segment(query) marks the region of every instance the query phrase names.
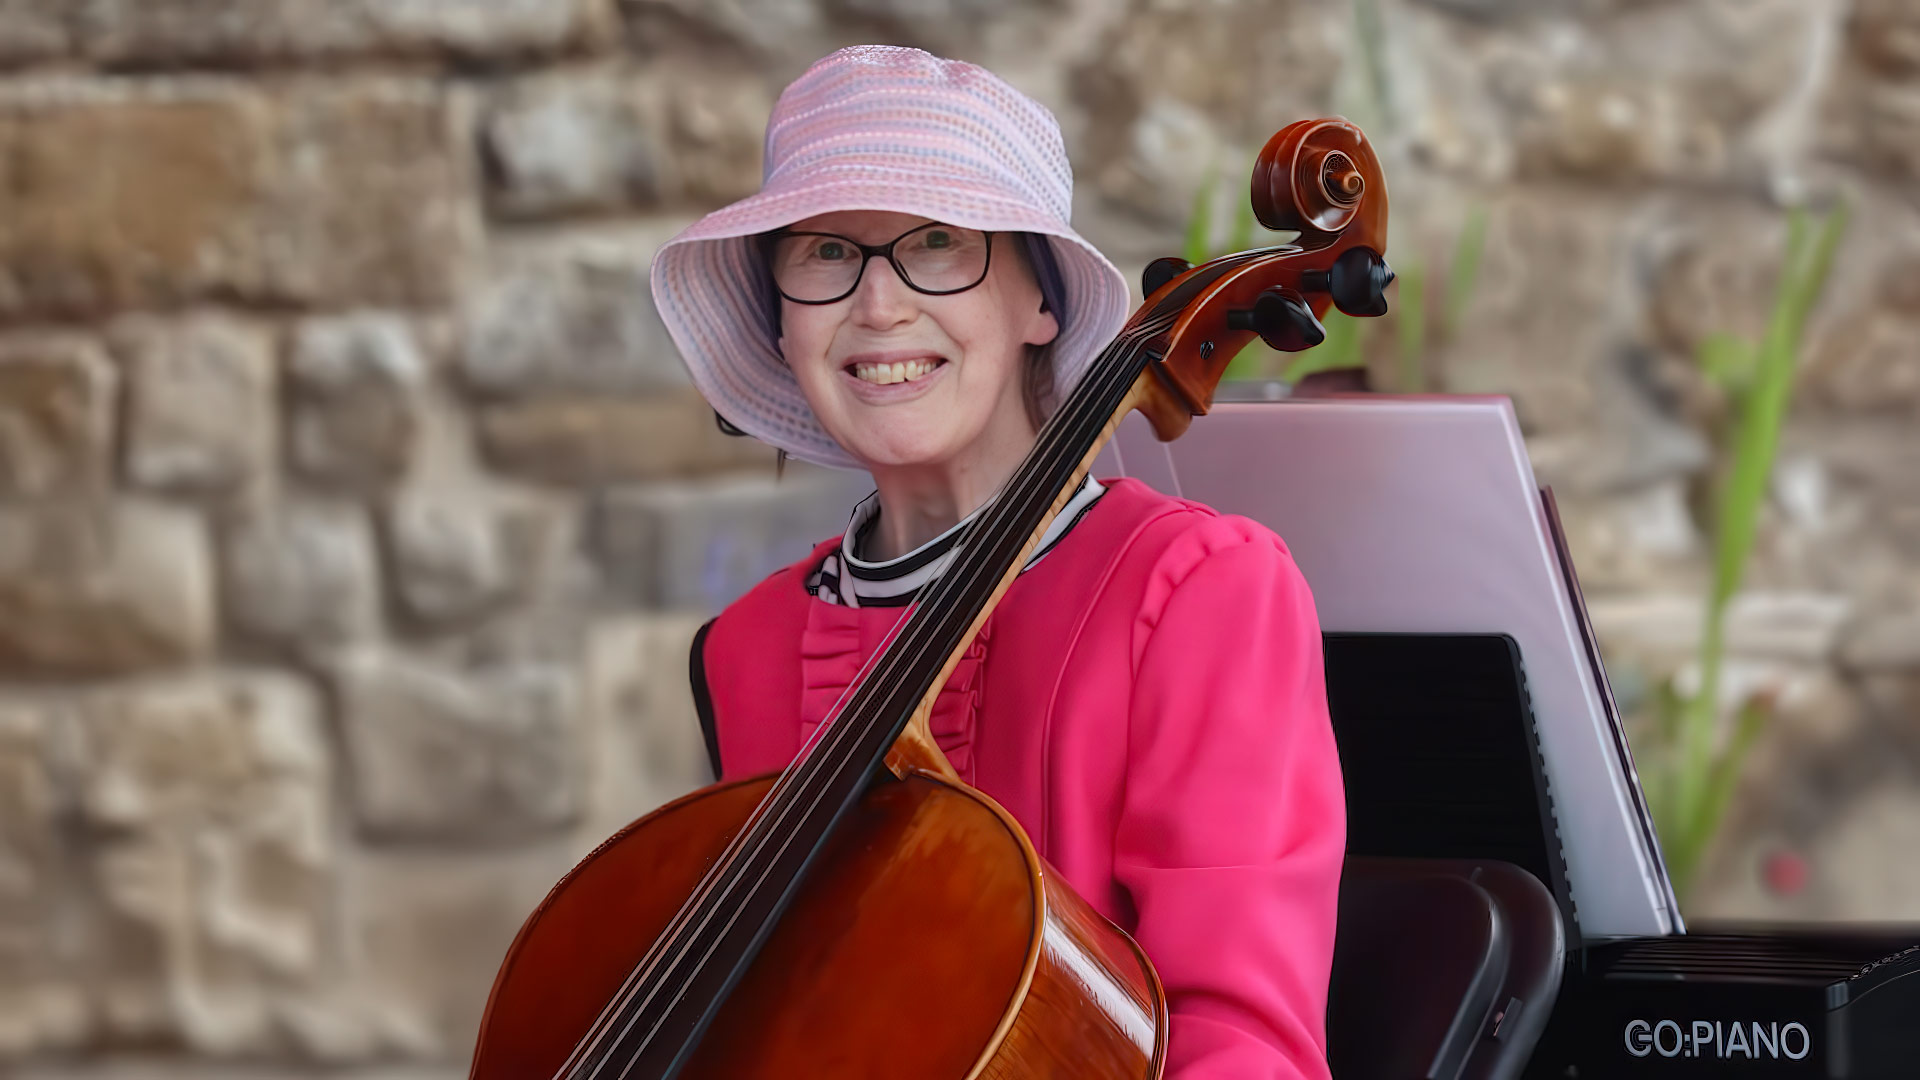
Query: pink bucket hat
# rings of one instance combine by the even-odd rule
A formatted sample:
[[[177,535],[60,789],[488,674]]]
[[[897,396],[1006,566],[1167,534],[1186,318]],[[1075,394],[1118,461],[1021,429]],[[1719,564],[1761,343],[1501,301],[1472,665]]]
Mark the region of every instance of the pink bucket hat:
[[[762,191],[704,216],[662,247],[652,262],[651,287],[657,307],[697,387],[726,422],[796,457],[827,466],[860,468],[817,422],[777,347],[777,294],[754,237],[817,214],[845,210],[891,210],[985,231],[1025,232],[1045,237],[1053,268],[1036,267],[1062,326],[1051,351],[1056,392],[1064,395],[1119,330],[1131,306],[1127,285],[1117,268],[1069,226],[1073,175],[1057,122],[1047,109],[983,68],[904,47],[859,46],[840,49],[816,63],[781,93],[767,125]]]

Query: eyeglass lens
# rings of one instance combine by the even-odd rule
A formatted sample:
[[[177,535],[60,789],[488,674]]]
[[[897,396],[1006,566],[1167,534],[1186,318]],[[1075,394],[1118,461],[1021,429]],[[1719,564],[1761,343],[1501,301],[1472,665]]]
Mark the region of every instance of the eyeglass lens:
[[[908,285],[922,292],[939,293],[962,291],[979,283],[987,268],[989,239],[984,232],[930,222],[895,239],[890,245],[895,266]],[[799,232],[780,236],[773,245],[771,264],[777,286],[790,299],[801,302],[825,302],[840,299],[852,291],[861,276],[867,255],[856,241],[835,234]]]

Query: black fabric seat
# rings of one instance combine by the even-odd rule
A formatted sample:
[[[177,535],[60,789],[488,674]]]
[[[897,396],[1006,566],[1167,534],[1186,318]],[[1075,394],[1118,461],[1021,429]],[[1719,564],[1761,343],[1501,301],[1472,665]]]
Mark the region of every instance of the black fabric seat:
[[[1334,1080],[1502,1080],[1520,1075],[1549,1017],[1561,982],[1566,946],[1565,928],[1555,898],[1535,876],[1512,864],[1495,860],[1429,859],[1350,856],[1343,872],[1328,1021],[1329,1057]]]

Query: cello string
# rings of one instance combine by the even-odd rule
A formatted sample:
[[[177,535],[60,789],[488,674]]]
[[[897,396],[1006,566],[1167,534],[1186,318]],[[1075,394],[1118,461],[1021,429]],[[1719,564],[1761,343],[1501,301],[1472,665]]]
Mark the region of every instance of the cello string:
[[[1110,418],[1117,401],[1104,409],[1100,408],[1101,399],[1125,388],[1118,378],[1123,376],[1128,385],[1139,373],[1133,369],[1131,361],[1137,358],[1145,341],[1165,328],[1159,324],[1172,322],[1174,317],[1162,316],[1133,328],[1129,333],[1120,336],[1123,340],[1114,344],[1126,346],[1117,350],[1110,346],[1109,354],[1097,370],[1093,389],[1084,395],[1076,394],[1072,396],[1081,400],[1069,402],[1069,408],[1063,409],[1059,423],[1043,442],[1042,449],[1030,458],[1031,468],[1023,469],[1008,488],[1008,494],[1002,498],[1013,500],[1012,504],[1023,502],[1045,493],[1035,485],[1046,479],[1047,474],[1066,462],[1052,460],[1068,447],[1061,444],[1070,442],[1071,437],[1086,420],[1106,413],[1101,423]],[[837,758],[831,751],[808,755],[803,765],[810,765],[817,761],[824,763],[809,772],[794,798],[795,805],[815,786],[811,782],[820,768],[833,768],[827,784],[812,792],[813,798],[807,801],[807,811],[811,812],[833,786],[833,781],[843,778],[847,762],[843,756]],[[871,737],[884,716],[891,715],[892,710],[876,711],[876,715],[870,716],[864,724],[838,722],[852,717],[835,717],[831,726],[835,750],[854,736],[855,731],[862,737]],[[753,882],[746,895],[734,908],[732,917],[720,927],[716,938],[698,961],[703,965],[724,940],[726,936],[773,869],[773,865],[763,865],[759,876]],[[897,655],[901,658],[888,666],[889,670],[873,676],[873,681],[884,684],[893,673],[893,669],[922,662],[928,651],[938,641],[928,641],[916,652],[912,650],[900,654],[887,654],[890,661]],[[979,567],[971,576],[957,575],[953,578],[943,577],[938,583],[950,586],[950,591],[960,591],[977,587],[981,573],[992,573],[992,565]],[[764,840],[751,857],[738,860],[743,864],[734,880],[727,883],[727,892],[732,892],[752,869],[759,856],[764,854],[765,845]],[[970,542],[976,540],[972,533],[986,530],[993,513],[979,520],[960,543],[971,549]],[[782,835],[781,847],[772,855],[774,865],[791,845],[798,832],[790,830]],[[669,1012],[684,995],[692,978],[691,974],[682,981],[681,988],[666,1008]],[[635,1057],[645,1047],[665,1018],[664,1014],[636,1049]],[[624,1040],[634,1021],[639,1020],[636,1015],[621,1032],[620,1039]],[[999,516],[1016,517],[1025,507],[1018,507]],[[711,922],[712,908],[708,908],[708,918],[702,920],[701,931]],[[678,967],[685,956],[684,952],[668,963]],[[907,627],[921,626],[938,627],[938,620],[931,623],[914,624]],[[640,1003],[640,1008],[644,1009],[653,995],[649,993],[648,1000]],[[930,581],[922,592],[937,584]],[[923,636],[931,636],[932,630],[923,631]],[[888,699],[884,696],[878,704],[885,704]],[[773,793],[769,792],[767,802],[771,802]],[[787,815],[783,812],[779,817],[783,820]],[[922,602],[916,594],[916,603]],[[595,1043],[603,1041],[596,1037]],[[903,618],[902,623],[911,623]]]
[[[823,730],[815,732],[814,743],[830,735],[834,740],[833,746],[823,749],[819,755],[809,754],[802,762],[803,769],[790,771],[788,779],[795,781],[801,789],[797,803],[790,803],[789,807],[804,802],[816,807],[822,794],[816,794],[812,800],[805,800],[806,789],[816,786],[810,781],[817,780],[821,762],[831,760],[831,752],[844,746],[847,740],[861,732],[863,728],[852,714],[840,714],[832,718],[833,722],[823,725]],[[875,696],[874,689],[884,689],[888,680],[902,667],[914,659],[914,652],[898,653],[886,651],[891,646],[891,641],[875,653],[865,667],[875,667],[880,662],[890,660],[889,670],[864,681],[870,697]],[[596,1023],[595,1030],[590,1031],[591,1038],[576,1046],[576,1050],[586,1050],[590,1055],[603,1042],[607,1029],[604,1024]],[[698,909],[694,904],[708,898],[705,894],[709,894],[722,887],[723,879],[710,882],[710,887],[702,890],[703,896],[694,898],[690,904],[688,914]],[[661,967],[676,964],[680,958],[670,961],[666,956],[656,956],[654,965],[641,964],[634,974],[639,975],[650,966],[657,970]],[[759,850],[741,860],[743,870],[751,872],[754,857],[764,852],[764,841],[756,846]],[[902,619],[897,620],[890,632],[890,638],[897,637],[909,623],[904,612]],[[1065,431],[1074,427],[1070,419],[1082,410],[1070,410],[1056,431]],[[859,682],[843,692],[841,701],[836,703],[836,711],[849,695],[863,688]],[[631,993],[623,993],[608,1005],[619,1008],[626,1003],[621,999],[631,999]],[[777,805],[776,795],[781,793],[770,792],[768,797],[763,800],[763,806]],[[768,824],[777,827],[788,814],[779,814]],[[738,881],[726,883],[725,892],[737,891]],[[678,920],[681,925],[672,929],[684,931],[686,920]],[[685,940],[683,933],[673,933],[672,938]],[[1137,329],[1130,337],[1138,337],[1141,332]],[[1047,441],[1049,448],[1056,440],[1051,440]],[[814,765],[813,769],[805,769],[806,765]],[[764,882],[765,871],[759,877]],[[1122,345],[1132,344],[1123,340]],[[1017,485],[1009,485],[1010,491]],[[886,695],[878,695],[884,701]],[[755,828],[756,833],[763,831]]]
[[[623,1026],[618,1024],[617,1016],[626,1014],[636,986],[631,985],[636,978],[644,976],[649,970],[656,971],[681,966],[686,949],[672,950],[672,946],[688,941],[685,931],[690,918],[676,919],[677,926],[670,927],[668,933],[662,935],[662,944],[669,947],[658,951],[649,964],[645,959],[629,977],[628,984],[602,1011],[602,1016],[590,1030],[588,1038],[576,1045],[576,1054],[570,1057],[568,1067],[585,1062],[574,1062],[582,1050],[590,1057],[599,1050],[610,1030],[619,1025],[622,1040],[631,1028],[631,1022]],[[854,714],[841,714],[832,717],[832,722],[823,725],[824,732],[816,732],[815,741],[825,736],[833,739],[833,744],[814,754],[808,754],[800,763],[800,769],[790,770],[783,780],[792,782],[781,787],[798,786],[801,790],[781,809],[786,810],[803,804],[807,811],[817,807],[825,789],[818,790],[810,800],[805,797],[809,789],[818,787],[815,783],[824,763],[831,760],[835,752],[841,750],[848,740],[868,729],[857,722]],[[741,871],[734,881],[727,881],[724,876],[709,880],[699,895],[691,898],[681,913],[691,917],[697,910],[707,913],[708,917],[700,920],[703,925],[695,931],[705,928],[705,924],[710,923],[713,907],[707,905],[715,891],[730,893],[738,891],[738,886],[753,869],[753,865],[765,851],[765,829],[753,828],[742,832],[740,840],[757,840],[753,853],[743,853],[736,863]],[[875,694],[876,690],[885,689],[887,682],[905,666],[909,666],[917,657],[914,652],[888,652],[883,649],[870,658],[869,667],[888,661],[888,670],[847,688],[836,708],[850,695],[864,689],[870,697],[879,696],[882,704],[890,694]],[[1084,413],[1085,409],[1071,408],[1063,411],[1063,415],[1050,436],[1071,432],[1079,415]],[[1120,352],[1131,352],[1130,346],[1151,331],[1141,327],[1137,327],[1122,337]],[[777,796],[785,796],[785,791],[770,792],[762,801],[763,808],[779,805]],[[751,899],[771,868],[762,871],[744,902]],[[777,828],[789,814],[781,812],[763,824]],[[897,636],[910,621],[904,617],[896,623],[892,635]],[[1043,451],[1056,449],[1059,437],[1044,440]],[[1016,483],[1009,485],[1009,490],[1019,494],[1021,477],[1015,477]],[[638,1006],[643,1010],[654,995],[650,993]],[[607,1014],[615,1010],[614,1024],[606,1025]],[[783,843],[781,850],[773,855],[776,860],[789,846]],[[678,951],[683,955],[670,957],[665,954],[670,951]],[[667,979],[660,979],[659,984],[664,985]],[[916,603],[922,600],[916,595]],[[790,838],[794,833],[785,834]]]

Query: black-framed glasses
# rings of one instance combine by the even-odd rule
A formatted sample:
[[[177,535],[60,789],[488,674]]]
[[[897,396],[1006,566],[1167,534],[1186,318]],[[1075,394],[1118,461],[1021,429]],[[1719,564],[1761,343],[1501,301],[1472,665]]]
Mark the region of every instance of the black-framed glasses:
[[[901,280],[915,291],[929,295],[947,295],[967,291],[984,280],[990,264],[992,233],[933,222],[915,227],[882,245],[866,245],[845,236],[823,232],[781,229],[763,235],[772,277],[781,295],[794,303],[818,305],[835,303],[854,293],[870,258],[885,257]]]

